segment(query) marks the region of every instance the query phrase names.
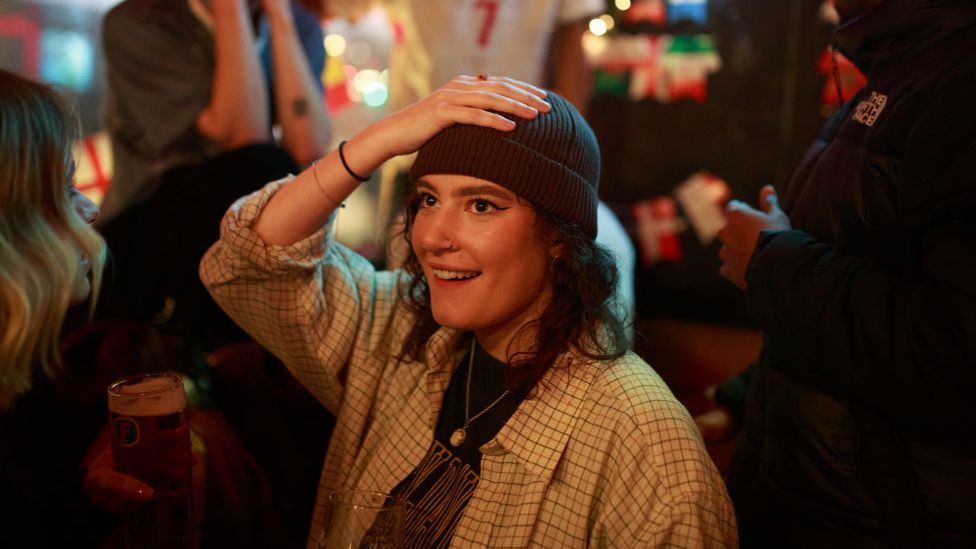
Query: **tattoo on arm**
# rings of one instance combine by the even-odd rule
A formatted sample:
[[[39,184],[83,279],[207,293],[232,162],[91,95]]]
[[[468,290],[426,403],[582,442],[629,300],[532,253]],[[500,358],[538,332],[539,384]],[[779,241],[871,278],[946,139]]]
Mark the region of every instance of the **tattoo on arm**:
[[[294,100],[291,106],[293,115],[301,117],[307,114],[309,110],[309,105],[307,99],[303,97]]]

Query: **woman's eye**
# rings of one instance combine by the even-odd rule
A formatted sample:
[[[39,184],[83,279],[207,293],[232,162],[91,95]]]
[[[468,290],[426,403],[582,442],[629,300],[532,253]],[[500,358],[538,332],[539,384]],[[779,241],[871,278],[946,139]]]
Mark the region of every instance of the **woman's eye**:
[[[437,204],[437,201],[435,197],[428,193],[422,193],[420,197],[420,202],[422,207],[431,207]]]
[[[496,206],[487,200],[483,199],[477,199],[473,201],[472,207],[475,211],[479,213],[487,213],[497,209]]]

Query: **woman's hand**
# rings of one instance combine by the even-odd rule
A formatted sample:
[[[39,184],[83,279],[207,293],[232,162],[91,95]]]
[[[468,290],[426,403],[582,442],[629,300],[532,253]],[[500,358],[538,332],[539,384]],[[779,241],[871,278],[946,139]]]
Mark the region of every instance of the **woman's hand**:
[[[119,514],[131,508],[138,503],[150,500],[153,495],[153,488],[131,476],[115,471],[111,447],[106,437],[100,437],[95,446],[88,451],[95,456],[88,465],[82,482],[85,492],[94,503],[109,512]]]
[[[539,112],[548,112],[551,106],[544,100],[547,92],[532,85],[506,77],[458,76],[425,98],[386,118],[366,131],[387,153],[389,157],[413,153],[436,134],[455,124],[477,125],[507,131],[515,128],[515,123],[504,115],[508,114],[529,119],[535,118]]]
[[[506,115],[531,119],[551,108],[545,100],[546,92],[532,85],[509,78],[459,76],[423,99],[373,124],[350,139],[343,148],[344,163],[336,149],[297,176],[293,183],[283,186],[270,200],[252,228],[264,242],[271,245],[289,245],[317,231],[333,212],[360,184],[357,174],[369,174],[393,157],[413,153],[439,132],[456,124],[477,125],[507,131],[516,126]]]

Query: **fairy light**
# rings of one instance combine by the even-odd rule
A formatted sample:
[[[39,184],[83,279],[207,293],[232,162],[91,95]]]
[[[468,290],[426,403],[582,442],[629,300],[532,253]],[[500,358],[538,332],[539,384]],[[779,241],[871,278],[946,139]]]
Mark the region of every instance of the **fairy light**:
[[[618,10],[623,11],[628,10],[631,6],[631,0],[615,0],[615,5]]]
[[[603,19],[599,18],[592,18],[589,23],[589,30],[593,35],[598,36],[602,36],[606,34],[607,30],[607,24]]]
[[[372,82],[364,87],[362,94],[363,96],[363,103],[370,107],[377,108],[383,106],[388,101],[389,93],[387,86],[380,82]]]
[[[336,34],[328,34],[323,41],[324,47],[327,54],[332,57],[339,57],[343,55],[347,47],[346,39],[342,35]]]

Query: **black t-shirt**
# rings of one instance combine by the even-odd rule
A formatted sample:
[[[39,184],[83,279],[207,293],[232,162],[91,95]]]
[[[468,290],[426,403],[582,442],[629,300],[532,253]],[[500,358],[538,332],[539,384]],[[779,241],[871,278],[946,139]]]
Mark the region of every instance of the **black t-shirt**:
[[[463,357],[453,376],[445,394],[432,446],[416,469],[394,489],[393,494],[409,501],[405,530],[405,548],[435,548],[448,546],[463,512],[479,481],[481,454],[479,448],[494,437],[518,406],[518,400],[511,392],[469,424],[463,444],[457,447],[450,443],[451,434],[464,424],[470,353]],[[472,418],[490,405],[505,391],[505,365],[484,351],[479,345],[475,345],[475,354],[471,372],[469,413]]]

